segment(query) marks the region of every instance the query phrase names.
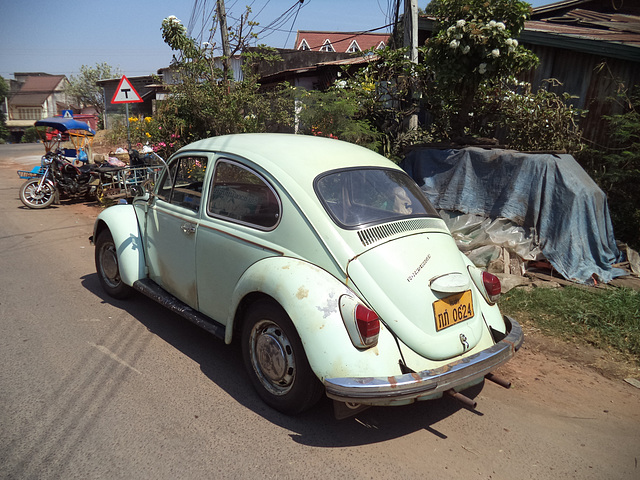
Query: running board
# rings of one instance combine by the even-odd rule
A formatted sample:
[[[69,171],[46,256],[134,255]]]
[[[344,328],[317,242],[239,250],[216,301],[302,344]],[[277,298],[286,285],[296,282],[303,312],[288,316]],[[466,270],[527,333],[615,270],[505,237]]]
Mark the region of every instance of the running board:
[[[213,320],[201,313],[193,309],[172,295],[152,280],[148,279],[142,279],[134,282],[133,288],[181,316],[224,341],[225,337],[225,327],[221,324]]]

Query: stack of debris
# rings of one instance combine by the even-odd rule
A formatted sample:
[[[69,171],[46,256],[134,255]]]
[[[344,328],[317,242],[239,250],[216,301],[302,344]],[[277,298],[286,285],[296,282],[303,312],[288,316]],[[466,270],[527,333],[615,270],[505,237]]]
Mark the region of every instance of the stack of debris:
[[[460,149],[415,149],[410,152],[401,165],[422,188],[448,225],[460,249],[477,265],[499,275],[506,291],[516,285],[549,280],[561,285],[574,283],[596,285],[603,283],[622,284],[640,289],[640,257],[626,245],[619,247],[614,237],[606,196],[570,155],[542,154],[528,154],[507,150],[469,147]]]

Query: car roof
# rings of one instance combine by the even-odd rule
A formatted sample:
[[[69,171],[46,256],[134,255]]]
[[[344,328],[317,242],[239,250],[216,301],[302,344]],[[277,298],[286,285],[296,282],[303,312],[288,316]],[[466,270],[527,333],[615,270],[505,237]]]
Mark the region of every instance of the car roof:
[[[288,176],[298,183],[307,185],[321,173],[335,169],[357,167],[375,167],[400,168],[384,157],[366,148],[346,142],[324,137],[294,134],[262,133],[251,133],[221,136],[200,140],[181,148],[177,153],[192,151],[204,151],[237,155],[254,162],[277,177]]]

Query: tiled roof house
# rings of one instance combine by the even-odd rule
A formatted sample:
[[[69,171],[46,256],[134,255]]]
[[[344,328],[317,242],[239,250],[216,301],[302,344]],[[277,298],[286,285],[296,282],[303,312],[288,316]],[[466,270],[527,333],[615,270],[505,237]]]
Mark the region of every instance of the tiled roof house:
[[[349,53],[355,53],[372,49],[379,49],[385,47],[389,38],[389,34],[368,33],[346,32],[310,31],[301,30],[297,32],[295,50]]]
[[[10,122],[28,121],[30,126],[37,120],[58,114],[62,110],[70,107],[70,100],[64,92],[64,87],[69,83],[65,75],[35,75],[24,77],[24,81],[16,92],[9,98],[8,126],[11,126]]]

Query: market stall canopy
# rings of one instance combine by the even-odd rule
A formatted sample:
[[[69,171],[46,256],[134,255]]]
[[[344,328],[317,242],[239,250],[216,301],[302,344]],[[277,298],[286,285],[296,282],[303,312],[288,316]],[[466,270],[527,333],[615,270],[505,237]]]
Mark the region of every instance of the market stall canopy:
[[[598,281],[608,282],[615,277],[625,275],[625,271],[611,266],[623,260],[623,256],[617,247],[605,194],[579,165],[571,155],[527,154],[509,150],[471,148],[442,150],[423,148],[411,151],[401,163],[402,168],[418,183],[436,208],[453,212],[481,215],[488,218],[506,218],[532,232],[544,256],[564,278],[582,283],[592,283],[595,274]]]

